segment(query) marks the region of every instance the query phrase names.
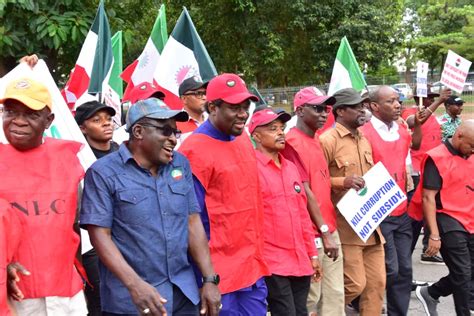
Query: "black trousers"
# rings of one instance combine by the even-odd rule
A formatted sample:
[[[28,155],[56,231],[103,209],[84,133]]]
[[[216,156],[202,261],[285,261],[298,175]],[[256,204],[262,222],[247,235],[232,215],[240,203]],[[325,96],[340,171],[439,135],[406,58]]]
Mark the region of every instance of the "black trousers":
[[[470,234],[466,232],[456,231],[441,233],[441,247],[440,251],[450,273],[429,287],[428,291],[431,296],[436,299],[443,296],[453,295],[455,309],[458,316],[470,315],[469,305],[470,297],[470,284],[474,284],[472,269],[474,265],[474,234]]]
[[[101,310],[100,291],[100,283],[98,263],[99,261],[98,257],[94,249],[91,250],[82,255],[82,259],[83,265],[87,275],[89,281],[92,287],[87,283],[84,292],[86,297],[88,312],[88,316],[101,316],[102,314]]]
[[[268,291],[267,301],[272,316],[307,316],[308,314],[306,304],[309,291],[310,288],[311,276],[304,276],[300,277],[292,276],[281,276],[272,274],[274,275],[265,278]]]
[[[400,216],[388,216],[380,225],[381,230],[386,242],[384,246],[385,252],[385,258],[387,279],[386,283],[387,295],[387,310],[389,316],[400,316],[407,315],[411,294],[412,272],[411,246],[412,242],[412,219],[405,213]]]

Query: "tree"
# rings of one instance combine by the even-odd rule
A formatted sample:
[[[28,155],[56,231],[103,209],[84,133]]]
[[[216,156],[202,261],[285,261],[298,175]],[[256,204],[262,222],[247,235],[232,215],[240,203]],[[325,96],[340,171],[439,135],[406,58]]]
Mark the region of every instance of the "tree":
[[[219,71],[243,73],[245,77],[256,81],[259,86],[312,84],[328,82],[340,40],[345,34],[349,39],[359,62],[368,64],[370,68],[377,69],[382,60],[391,57],[395,54],[393,47],[398,41],[392,36],[401,18],[402,3],[398,1],[375,0],[369,3],[353,0],[329,0],[315,1],[305,0],[283,1],[276,0],[202,1],[177,1],[172,4],[175,8],[187,4],[189,11]]]
[[[472,21],[470,25],[469,23],[474,15],[474,6],[465,4],[465,1],[429,1],[429,3],[419,7],[418,12],[420,19],[420,35],[417,40],[417,49],[421,58],[425,59],[430,65],[430,69],[442,68],[448,49],[453,49],[460,48],[465,56],[471,56],[474,52],[474,46],[468,44],[472,42]]]
[[[18,59],[27,54],[38,53],[41,57],[46,58],[50,65],[54,65],[53,71],[61,73],[64,67],[70,63],[70,57],[76,53],[78,46],[82,41],[87,33],[92,19],[95,12],[91,1],[76,1],[72,0],[58,1],[9,0],[0,7],[0,15],[1,19],[0,34],[0,75],[13,67]]]
[[[377,71],[381,62],[394,59],[399,39],[394,35],[403,15],[403,1],[374,0],[370,2],[354,0],[295,0],[291,1],[271,0],[210,0],[206,1],[188,0],[166,0],[168,27],[170,32],[185,4],[219,72],[232,72],[242,74],[249,83],[257,82],[260,87],[288,85],[318,84],[328,82],[340,40],[343,36],[347,36],[359,62],[368,66],[369,71]],[[0,33],[0,75],[15,65],[17,59],[28,53],[39,53],[41,57],[46,58],[56,79],[64,82],[75,62],[98,5],[98,0],[44,0],[40,1],[26,0],[7,0],[6,4],[0,7],[1,24]],[[124,64],[130,63],[140,54],[148,37],[160,4],[160,0],[141,0],[138,6],[136,0],[107,0],[105,4],[112,31],[122,30],[124,35]]]

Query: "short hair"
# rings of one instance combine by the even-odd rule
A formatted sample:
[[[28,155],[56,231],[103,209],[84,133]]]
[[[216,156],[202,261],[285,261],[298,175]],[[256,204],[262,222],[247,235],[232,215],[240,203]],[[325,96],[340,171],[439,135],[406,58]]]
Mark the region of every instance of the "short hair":
[[[216,99],[218,100],[210,101],[206,101],[204,105],[205,111],[209,114],[210,112],[208,107],[210,103],[211,103],[217,106],[218,107],[220,106],[225,102],[221,99]]]

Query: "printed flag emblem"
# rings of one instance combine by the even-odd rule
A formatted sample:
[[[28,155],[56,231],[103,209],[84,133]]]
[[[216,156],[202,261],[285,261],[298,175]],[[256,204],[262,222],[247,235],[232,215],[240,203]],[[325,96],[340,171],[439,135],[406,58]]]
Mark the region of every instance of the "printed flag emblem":
[[[180,168],[176,168],[171,171],[171,175],[174,180],[180,180],[182,178],[183,174]]]
[[[294,184],[294,190],[298,193],[302,192],[301,191],[301,188],[299,184],[296,182]]]

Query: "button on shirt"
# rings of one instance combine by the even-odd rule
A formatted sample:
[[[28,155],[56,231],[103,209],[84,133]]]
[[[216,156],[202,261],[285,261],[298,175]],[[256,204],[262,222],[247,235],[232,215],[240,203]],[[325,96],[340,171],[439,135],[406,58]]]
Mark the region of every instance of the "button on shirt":
[[[314,232],[307,208],[307,201],[300,175],[296,166],[291,162],[280,156],[281,167],[277,166],[271,158],[256,150],[257,163],[264,206],[264,256],[271,273],[282,276],[300,276],[311,275],[313,271],[310,258],[318,254],[314,243]]]
[[[141,278],[156,288],[161,295],[168,301],[165,305],[169,315],[172,315],[173,297],[173,285],[178,286],[185,295],[196,305],[199,301],[198,290],[192,269],[187,257],[188,243],[188,219],[190,214],[200,212],[193,188],[192,176],[189,163],[181,153],[174,152],[172,162],[160,167],[158,171],[158,176],[154,177],[149,171],[139,166],[132,156],[126,145],[122,144],[117,152],[112,153],[94,163],[86,173],[80,220],[82,226],[90,224],[111,229],[112,239],[127,262]],[[113,313],[138,313],[126,287],[103,264],[99,263],[102,310]]]

